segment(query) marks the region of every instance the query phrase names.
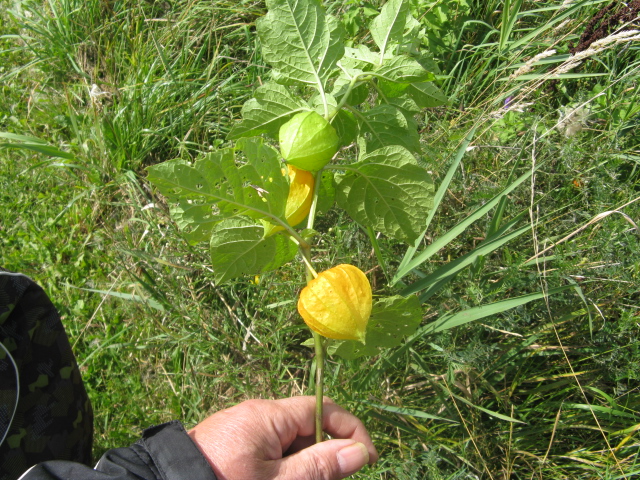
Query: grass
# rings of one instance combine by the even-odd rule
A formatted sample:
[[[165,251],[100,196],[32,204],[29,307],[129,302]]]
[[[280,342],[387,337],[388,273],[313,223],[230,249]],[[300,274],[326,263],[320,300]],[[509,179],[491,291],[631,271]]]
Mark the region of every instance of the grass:
[[[637,476],[640,414],[639,264],[637,223],[639,218],[638,42],[620,43],[586,59],[574,79],[548,79],[603,2],[580,2],[568,15],[561,2],[510,2],[511,10],[503,14],[503,2],[414,1],[427,30],[425,41],[443,71],[441,85],[453,102],[425,112],[421,129],[426,163],[439,185],[447,172],[447,164],[472,125],[478,126],[473,149],[466,152],[426,236],[425,245],[442,235],[533,165],[541,165],[535,175],[501,204],[503,223],[524,210],[532,229],[462,272],[425,304],[425,324],[449,312],[570,284],[576,288],[445,332],[414,338],[412,342],[359,363],[329,360],[327,378],[328,393],[367,422],[383,460],[355,478],[503,479],[562,478],[622,479]],[[67,0],[0,3],[0,131],[36,137],[66,153],[67,158],[46,156],[23,148],[0,149],[0,260],[4,267],[26,273],[42,284],[62,313],[96,412],[96,453],[134,441],[144,426],[178,417],[190,426],[212,412],[251,397],[273,398],[306,393],[312,351],[300,345],[307,337],[291,301],[299,290],[302,266],[294,263],[276,273],[215,286],[205,248],[189,246],[169,218],[165,207],[146,182],[144,167],[176,156],[188,159],[221,143],[242,105],[266,74],[253,25],[265,6],[252,2],[117,3]],[[368,270],[378,265],[367,235],[334,210],[317,224],[324,233],[316,255],[322,267],[353,261]],[[469,251],[499,224],[495,210],[473,224],[421,267],[426,274]],[[522,79],[507,78],[533,56],[549,48],[557,49],[555,63],[539,63]],[[347,1],[330,6],[335,13],[349,12],[355,26],[368,20],[366,7]],[[407,247],[380,240],[382,255],[393,273]],[[561,116],[584,104],[582,119],[562,123]],[[383,275],[374,269],[373,278],[379,291],[389,290]],[[503,109],[509,95],[525,107],[520,111]],[[564,136],[568,123],[578,132]]]

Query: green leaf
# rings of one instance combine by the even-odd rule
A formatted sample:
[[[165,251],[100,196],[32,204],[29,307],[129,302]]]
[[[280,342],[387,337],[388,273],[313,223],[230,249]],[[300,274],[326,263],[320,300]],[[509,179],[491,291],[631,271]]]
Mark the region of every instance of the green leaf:
[[[405,96],[402,96],[398,98],[393,98],[389,99],[389,104],[400,110],[403,115],[408,119],[412,119],[414,115],[420,112],[421,109],[412,99]]]
[[[209,240],[213,228],[222,218],[217,215],[212,215],[212,208],[210,204],[195,204],[189,203],[189,200],[178,200],[177,203],[170,205],[170,216],[177,225],[179,229],[183,231],[184,235],[188,242],[192,245]]]
[[[294,114],[310,109],[309,105],[301,99],[291,94],[289,89],[273,82],[265,84],[257,89],[254,94],[255,98],[250,99],[243,105],[241,113],[243,117],[241,121],[233,126],[227,138],[232,139],[255,136],[263,134],[276,138],[280,127]]]
[[[447,393],[454,397],[460,401],[489,415],[495,418],[509,422],[514,423],[526,424],[527,423],[513,418],[509,416],[481,407],[472,403],[472,402],[449,391]]]
[[[440,290],[462,270],[473,263],[478,257],[486,255],[496,250],[505,244],[524,233],[531,231],[531,225],[526,225],[513,232],[488,241],[484,242],[470,252],[442,266],[432,273],[408,286],[402,292],[403,295],[411,294],[425,289],[425,291],[420,297],[421,302],[424,302]]]
[[[416,250],[415,245],[409,249],[401,265],[393,279],[392,284],[396,283],[403,277],[416,267],[423,263],[467,229],[469,225],[473,223],[483,216],[500,202],[501,198],[507,195],[524,182],[540,167],[537,164],[534,168],[526,172],[514,181],[501,192],[466,217],[455,226],[431,243],[422,251],[414,257],[409,260],[409,254],[414,255]],[[454,169],[459,163],[465,150],[461,148],[445,179],[447,182],[452,178]],[[442,185],[436,196],[436,206],[442,198],[446,190],[442,190]],[[432,214],[427,218],[427,228],[432,218]],[[469,142],[472,132],[465,142]],[[427,232],[423,229],[422,237]]]
[[[342,25],[334,18],[326,15],[318,0],[297,1],[293,0],[267,0],[268,13],[256,22],[258,35],[262,44],[264,58],[280,75],[305,84],[314,85],[322,92],[327,78],[344,53]]]
[[[282,173],[282,164],[276,151],[263,143],[261,139],[255,137],[250,139],[242,139],[237,146],[243,150],[246,162],[236,157],[236,150],[229,148],[220,150],[212,153],[198,160],[192,165],[180,159],[170,161],[148,168],[148,180],[153,183],[168,200],[181,229],[191,225],[199,229],[194,238],[204,239],[215,223],[225,218],[243,215],[256,219],[265,219],[277,224],[286,225],[284,218],[284,211],[289,189],[288,180]]]
[[[107,295],[112,297],[142,303],[154,309],[161,311],[165,311],[164,307],[159,302],[154,299],[150,297],[144,297],[140,295],[120,292],[115,291],[111,290],[104,290],[85,288],[77,287],[73,285],[65,283],[67,286],[81,290],[96,293],[103,295]]]
[[[431,420],[442,421],[457,424],[460,423],[454,420],[430,414],[418,410],[402,407],[396,407],[384,405],[373,403],[366,401],[361,402],[369,406],[387,411],[392,413],[426,419]]]
[[[346,69],[340,71],[340,74],[335,78],[333,91],[332,92],[333,96],[342,100],[342,98],[349,90],[350,85],[353,78],[363,75],[363,71],[359,69]],[[350,92],[347,101],[350,105],[358,105],[366,101],[369,95],[369,88],[367,83],[356,83]]]
[[[366,71],[379,64],[380,55],[371,51],[366,45],[358,45],[358,48],[345,47],[344,57],[339,62],[341,66],[348,70],[361,70]]]
[[[363,156],[358,163],[334,168],[347,170],[347,174],[336,176],[337,190],[337,203],[360,225],[371,228],[393,238],[410,243],[417,238],[422,227],[425,212],[429,210],[433,204],[434,188],[430,175],[417,162],[411,153],[402,147],[393,146],[382,148]]]
[[[378,68],[374,69],[370,74],[374,76],[389,82],[409,83],[431,81],[435,79],[434,75],[422,67],[422,65],[415,60],[407,56],[401,55],[396,55],[385,59],[383,64]]]
[[[413,258],[426,234],[431,222],[447,191],[455,173],[475,134],[476,129],[474,126],[460,145],[452,162],[434,197],[434,205],[426,219],[424,227],[421,234],[413,245],[408,248],[390,285],[394,285],[414,268],[418,266],[418,263],[413,262]]]
[[[335,203],[336,199],[336,190],[334,178],[334,172],[328,170],[322,171],[321,182],[319,186],[317,208],[317,212],[321,213],[325,213],[331,209]]]
[[[257,225],[248,219],[240,217],[226,219],[216,225],[213,230],[210,245],[210,250],[215,279],[218,284],[243,275],[255,275],[273,270],[292,260],[297,252],[297,245],[290,239],[288,235],[278,234],[263,238],[264,229],[262,225]]]
[[[381,349],[399,346],[405,337],[415,332],[422,319],[422,311],[419,300],[414,296],[406,297],[394,296],[379,299],[373,306],[371,315],[367,327],[365,344],[353,340],[332,342],[330,346],[330,353],[334,353],[346,359],[355,359],[362,356],[378,354]]]
[[[0,144],[0,148],[10,148],[23,149],[32,151],[49,156],[62,158],[70,160],[77,160],[76,157],[69,153],[52,146],[37,144],[32,144],[24,143],[20,144],[14,143],[7,143],[3,144]]]
[[[405,92],[422,108],[429,108],[448,104],[448,97],[436,86],[430,82],[411,83]]]
[[[340,146],[345,146],[351,144],[356,139],[358,131],[358,125],[353,113],[349,111],[341,109],[333,119],[331,124],[335,129],[340,141]]]
[[[389,46],[394,43],[398,43],[402,40],[409,10],[408,2],[404,0],[389,0],[382,8],[380,14],[371,22],[370,27],[371,36],[376,44],[379,48],[382,55],[386,53]]]
[[[443,316],[437,320],[426,325],[416,332],[416,336],[422,336],[442,331],[462,325],[488,316],[495,315],[502,312],[525,304],[566,290],[572,288],[572,286],[564,286],[550,289],[546,292],[541,292],[525,295],[480,306],[467,309],[463,311],[452,314],[448,314]]]
[[[46,144],[46,141],[40,139],[36,137],[15,134],[7,132],[0,132],[0,138],[4,138],[8,139],[27,143],[42,144]]]
[[[351,110],[356,117],[360,126],[361,136],[364,136],[367,146],[367,150],[374,150],[385,146],[396,145],[402,146],[411,151],[417,153],[421,151],[419,140],[419,135],[417,129],[417,124],[414,119],[405,117],[402,112],[393,106],[389,105],[379,105],[364,113],[355,110]]]

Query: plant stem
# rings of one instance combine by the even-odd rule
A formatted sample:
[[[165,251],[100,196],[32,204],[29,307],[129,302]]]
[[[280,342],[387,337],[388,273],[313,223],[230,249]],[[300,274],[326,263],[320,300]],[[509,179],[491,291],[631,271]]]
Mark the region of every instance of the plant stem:
[[[315,376],[315,393],[316,397],[315,420],[315,433],[316,443],[324,441],[323,428],[323,401],[324,379],[324,368],[325,346],[322,337],[317,333],[312,331],[314,340],[316,369]],[[311,245],[307,243],[304,245],[299,245],[300,252],[304,260],[306,279],[307,284],[314,279],[317,275],[311,264]],[[307,226],[308,229],[313,229],[315,217],[322,171],[319,171],[316,175],[315,180],[312,205],[310,211]]]
[[[319,334],[315,332],[312,332],[313,334],[316,358],[315,389],[316,402],[315,417],[315,439],[317,444],[324,440],[323,427],[323,400],[324,378],[324,362],[325,350],[323,340]]]
[[[388,276],[384,261],[383,260],[382,254],[378,240],[372,227],[367,225],[366,230],[368,235],[371,243],[373,247],[379,265],[382,270],[388,282]]]

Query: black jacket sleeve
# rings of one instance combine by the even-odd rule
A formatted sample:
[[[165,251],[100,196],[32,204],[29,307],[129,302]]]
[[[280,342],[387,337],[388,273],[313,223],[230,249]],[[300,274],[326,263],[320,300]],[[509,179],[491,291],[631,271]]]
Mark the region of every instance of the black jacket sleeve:
[[[145,430],[142,439],[130,447],[110,450],[106,452],[94,469],[78,463],[63,461],[49,461],[36,465],[25,473],[19,480],[216,480],[215,474],[198,448],[192,441],[180,423],[175,421]]]

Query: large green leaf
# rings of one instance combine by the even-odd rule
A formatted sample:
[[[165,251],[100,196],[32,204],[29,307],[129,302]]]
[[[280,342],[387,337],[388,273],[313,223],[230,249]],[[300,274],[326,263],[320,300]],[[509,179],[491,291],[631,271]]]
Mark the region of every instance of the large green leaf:
[[[400,296],[380,298],[373,306],[366,332],[365,344],[349,340],[332,342],[329,351],[346,359],[353,359],[368,355],[376,355],[384,348],[398,347],[406,336],[413,334],[422,320],[422,311],[420,303],[415,296],[404,297]]]
[[[380,79],[391,82],[409,83],[431,81],[435,79],[434,75],[422,67],[422,65],[415,60],[407,56],[401,55],[396,55],[385,59],[383,64],[378,68],[374,69],[370,74]]]
[[[295,257],[297,250],[297,246],[288,235],[278,234],[263,238],[264,226],[254,224],[251,220],[240,217],[227,219],[215,225],[211,236],[210,247],[211,258],[216,282],[220,283],[244,275],[255,275],[278,268]]]
[[[423,225],[425,213],[431,208],[433,202],[434,188],[430,175],[418,163],[409,151],[399,146],[392,146],[379,149],[363,156],[359,162],[350,165],[331,167],[346,170],[345,174],[336,176],[337,190],[337,203],[360,225],[372,228],[398,240],[412,242],[417,238]]]
[[[373,52],[365,45],[359,45],[355,48],[349,47],[345,47],[344,57],[339,62],[342,67],[349,70],[354,69],[369,70],[373,67],[379,64],[380,58],[380,54]]]
[[[324,91],[325,82],[338,60],[344,55],[343,31],[340,23],[333,17],[326,15],[318,0],[267,0],[268,13],[257,22],[257,31],[262,44],[264,60],[277,71],[278,76],[287,78],[317,87],[319,91]]]
[[[417,124],[414,119],[405,117],[402,112],[395,107],[390,105],[379,105],[364,113],[355,110],[351,110],[356,117],[360,126],[360,131],[366,142],[367,150],[374,150],[385,146],[396,145],[402,146],[411,151],[417,153],[421,151],[419,140],[419,135],[417,129]]]
[[[411,83],[405,91],[421,108],[428,108],[448,104],[448,98],[437,86],[430,82]]]
[[[191,241],[204,240],[215,224],[222,219],[243,215],[258,219],[267,219],[271,222],[285,226],[284,210],[289,190],[288,178],[282,175],[282,164],[276,151],[263,143],[259,138],[244,139],[238,143],[248,161],[241,161],[236,154],[236,150],[229,148],[213,152],[191,164],[179,159],[166,162],[148,168],[148,178],[169,201],[172,213],[180,227],[193,234]]]
[[[381,52],[381,58],[387,52],[388,48],[391,44],[398,43],[402,40],[409,10],[409,2],[402,0],[389,0],[382,8],[380,14],[371,22],[370,27],[371,36]]]
[[[265,84],[257,89],[254,94],[255,98],[249,100],[242,106],[242,121],[234,125],[227,137],[229,139],[233,139],[268,134],[276,139],[280,127],[294,114],[306,110],[310,110],[309,105],[303,100],[292,95],[289,89],[281,85],[272,82]]]

